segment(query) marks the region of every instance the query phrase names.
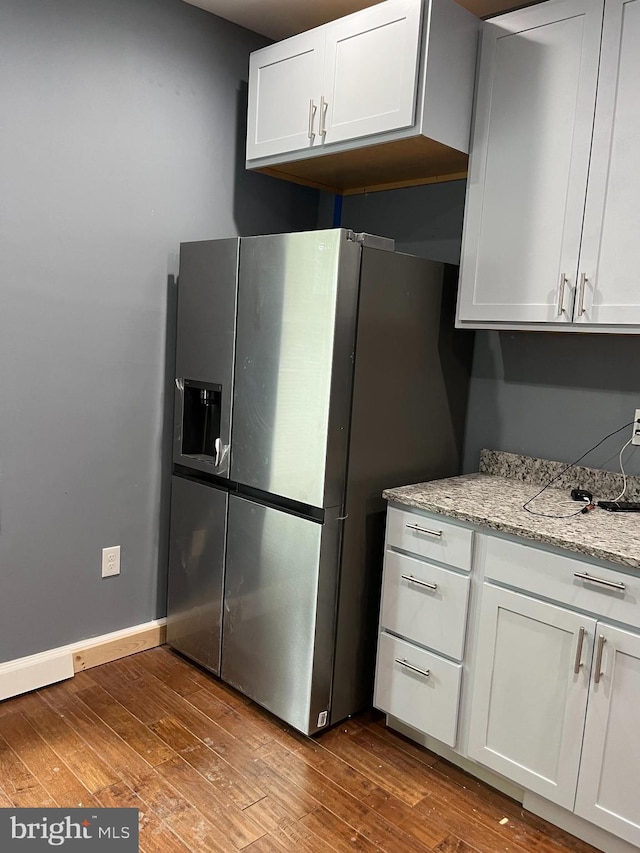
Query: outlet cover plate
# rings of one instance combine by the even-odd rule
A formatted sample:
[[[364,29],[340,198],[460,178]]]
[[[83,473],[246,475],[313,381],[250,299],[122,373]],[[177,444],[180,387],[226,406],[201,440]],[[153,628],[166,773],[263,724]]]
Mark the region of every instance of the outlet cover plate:
[[[102,549],[102,578],[118,575],[120,574],[120,545]]]
[[[632,437],[631,441],[632,445],[640,445],[640,409],[635,409],[634,422],[632,429]]]

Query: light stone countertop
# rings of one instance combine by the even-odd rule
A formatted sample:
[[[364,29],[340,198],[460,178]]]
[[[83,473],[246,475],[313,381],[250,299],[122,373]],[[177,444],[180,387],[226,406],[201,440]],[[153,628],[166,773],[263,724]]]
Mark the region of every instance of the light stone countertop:
[[[414,507],[584,555],[634,568],[640,568],[640,513],[612,513],[599,508],[587,513],[563,518],[549,518],[532,514],[523,509],[523,504],[536,494],[553,474],[565,467],[558,463],[538,464],[544,461],[490,451],[482,451],[481,472],[384,490],[383,495],[387,500],[408,507]],[[578,510],[580,505],[570,500],[570,489],[549,487],[529,508],[538,513],[569,516]],[[619,476],[608,472],[591,472],[597,475],[594,483],[600,487],[600,494],[594,493],[594,499],[610,499],[617,495]],[[515,470],[513,464],[506,466],[510,475],[506,477],[491,472],[505,470],[505,457],[509,463],[525,464],[523,469]],[[633,477],[626,498],[635,499],[639,477]],[[543,480],[534,473],[527,477],[528,459],[532,464],[530,470],[544,468]],[[576,480],[574,471],[572,484],[585,489],[584,480]],[[607,475],[615,479],[611,481],[614,491],[606,487]]]

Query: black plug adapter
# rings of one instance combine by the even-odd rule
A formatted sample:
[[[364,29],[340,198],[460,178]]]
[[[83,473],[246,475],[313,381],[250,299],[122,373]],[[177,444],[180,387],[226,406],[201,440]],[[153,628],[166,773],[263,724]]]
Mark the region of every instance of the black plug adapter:
[[[586,490],[575,488],[570,492],[571,499],[588,503],[592,503],[593,499],[593,494]]]

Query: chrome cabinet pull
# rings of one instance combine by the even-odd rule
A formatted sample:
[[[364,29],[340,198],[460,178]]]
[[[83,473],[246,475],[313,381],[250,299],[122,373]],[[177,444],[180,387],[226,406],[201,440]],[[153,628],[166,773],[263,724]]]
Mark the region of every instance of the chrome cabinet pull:
[[[407,523],[405,526],[409,529],[418,532],[438,537],[442,537],[442,531],[436,531],[421,527],[416,524],[411,524]]]
[[[308,138],[312,140],[315,136],[315,132],[313,131],[313,127],[314,119],[317,108],[314,103],[313,99],[310,99],[309,104],[309,110],[308,133]]]
[[[397,659],[396,657],[395,662],[404,667],[408,669],[425,677],[429,677],[430,673],[430,670],[423,670],[419,668],[414,666],[406,661],[406,659]]]
[[[626,588],[625,584],[621,582],[617,582],[592,576],[585,572],[575,572],[574,577],[587,581],[591,583],[597,584],[620,591],[624,592]]]
[[[424,581],[416,578],[410,575],[405,575],[401,575],[401,579],[405,580],[411,583],[428,588],[432,590],[437,590],[437,584]]]
[[[321,96],[320,107],[320,118],[319,133],[322,137],[326,135],[326,129],[325,125],[326,115],[328,109],[329,103],[325,100],[324,96]]]
[[[605,635],[599,635],[598,640],[596,660],[595,664],[594,683],[598,684],[600,680],[602,674],[601,669],[603,652],[603,648],[606,641]]]
[[[557,316],[561,316],[565,312],[564,303],[566,284],[568,280],[567,275],[563,273],[560,275],[559,294],[558,307]]]
[[[578,633],[578,642],[576,651],[576,655],[574,665],[574,674],[579,674],[580,669],[583,665],[581,661],[582,652],[584,639],[585,635],[585,628],[581,626]]]
[[[582,316],[585,312],[584,305],[585,286],[588,279],[586,274],[582,273],[580,277],[579,294],[579,298],[577,314],[578,317]]]

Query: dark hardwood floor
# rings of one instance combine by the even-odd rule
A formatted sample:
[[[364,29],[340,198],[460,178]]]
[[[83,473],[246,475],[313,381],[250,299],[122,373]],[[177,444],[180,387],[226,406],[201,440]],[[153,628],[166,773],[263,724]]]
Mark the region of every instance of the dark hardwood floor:
[[[166,648],[158,648],[76,674],[74,679],[0,703],[0,807],[134,806],[140,809],[140,849],[149,853],[173,853],[244,850],[248,853],[278,853],[282,851],[385,851],[389,853],[532,853],[592,853],[595,849],[522,810],[518,804],[386,728],[382,717],[374,712],[363,714],[313,739],[305,738]]]

